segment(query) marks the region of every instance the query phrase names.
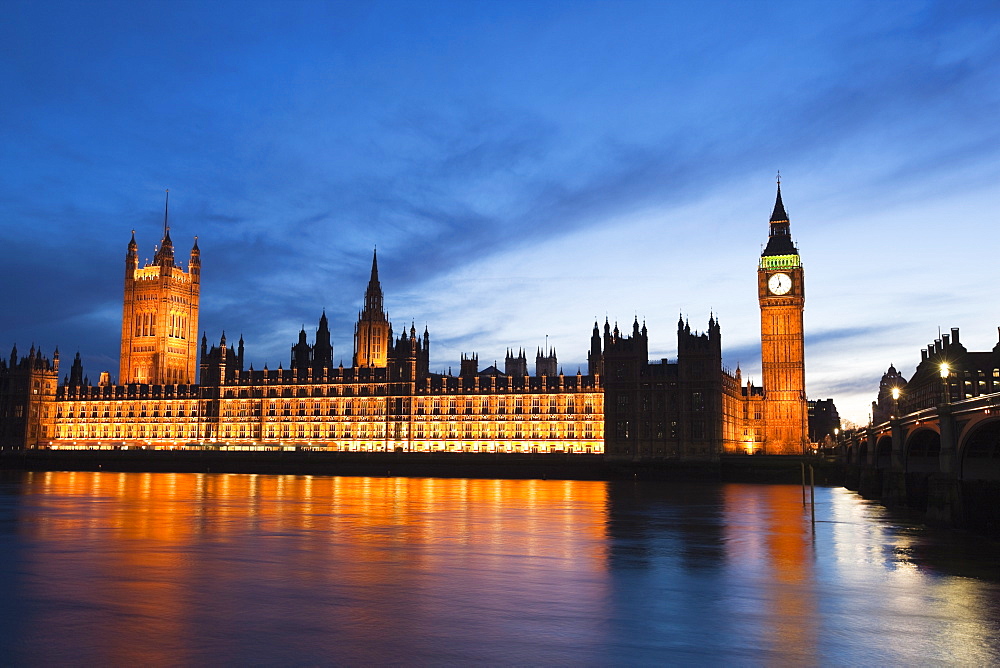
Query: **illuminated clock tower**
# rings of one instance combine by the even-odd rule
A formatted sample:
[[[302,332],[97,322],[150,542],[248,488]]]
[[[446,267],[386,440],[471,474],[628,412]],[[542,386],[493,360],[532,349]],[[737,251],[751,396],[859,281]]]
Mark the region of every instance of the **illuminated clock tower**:
[[[804,302],[804,273],[798,251],[791,238],[789,221],[782,202],[779,179],[776,201],[770,221],[769,239],[760,259],[758,271],[758,292],[761,315],[762,379],[764,395],[765,451],[770,454],[802,454],[808,442],[807,403],[805,391],[803,316]]]

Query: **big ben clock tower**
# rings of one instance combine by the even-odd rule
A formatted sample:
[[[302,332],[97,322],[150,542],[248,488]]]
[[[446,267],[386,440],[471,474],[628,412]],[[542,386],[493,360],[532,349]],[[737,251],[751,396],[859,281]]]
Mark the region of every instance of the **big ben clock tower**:
[[[807,404],[805,390],[803,319],[804,299],[804,273],[798,251],[791,238],[789,221],[782,202],[779,178],[776,200],[771,218],[768,242],[761,256],[758,271],[758,294],[761,314],[762,376],[764,395],[765,451],[771,454],[803,454],[808,441]]]

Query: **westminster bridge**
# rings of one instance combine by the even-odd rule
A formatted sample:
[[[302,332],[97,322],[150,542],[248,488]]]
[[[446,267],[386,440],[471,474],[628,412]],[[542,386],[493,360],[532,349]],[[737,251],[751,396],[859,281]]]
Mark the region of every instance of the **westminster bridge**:
[[[1000,497],[1000,391],[952,402],[946,402],[906,414],[894,415],[885,421],[842,434],[838,448],[848,466],[848,485],[868,497],[881,499],[885,504],[907,506],[926,513],[929,519],[936,519],[960,526],[988,525],[988,532],[1000,531],[1000,512],[997,508]]]

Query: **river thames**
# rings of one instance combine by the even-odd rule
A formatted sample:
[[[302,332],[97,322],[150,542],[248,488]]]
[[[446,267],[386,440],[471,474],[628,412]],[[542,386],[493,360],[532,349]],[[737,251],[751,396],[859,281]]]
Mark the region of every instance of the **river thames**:
[[[922,527],[840,488],[817,488],[815,526],[796,486],[555,481],[374,478],[200,474],[45,472],[4,474],[0,481],[0,562],[4,607],[0,644],[5,663],[22,665],[359,664],[476,664],[649,665],[670,663],[867,665],[922,664],[1000,664],[1000,562],[997,543]]]

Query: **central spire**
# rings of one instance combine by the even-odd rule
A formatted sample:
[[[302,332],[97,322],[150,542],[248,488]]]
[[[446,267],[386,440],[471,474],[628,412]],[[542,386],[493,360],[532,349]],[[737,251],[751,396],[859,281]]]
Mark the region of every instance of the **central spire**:
[[[785,210],[782,200],[780,186],[780,174],[777,183],[777,193],[774,208],[770,220],[771,223],[780,222],[788,223],[788,216]]]
[[[798,252],[791,238],[789,220],[783,204],[780,187],[780,172],[777,181],[777,190],[775,203],[769,223],[769,240],[761,256],[797,255]]]
[[[378,275],[377,258],[377,249],[373,251],[373,258],[370,278],[365,295],[365,303],[363,315],[379,315],[384,317],[383,312],[383,294]]]
[[[164,218],[164,238],[168,237],[169,233],[168,215],[169,211],[169,189],[166,189],[165,209]]]
[[[172,241],[170,237],[169,230],[168,216],[169,210],[169,191],[167,188],[166,195],[164,217],[164,234],[161,242],[160,247],[155,255],[154,262],[162,266],[172,267],[174,263],[174,251]]]
[[[354,367],[386,367],[391,339],[391,327],[383,308],[383,293],[378,277],[377,252],[373,252],[371,275],[365,294],[365,303],[355,328],[355,346]]]

